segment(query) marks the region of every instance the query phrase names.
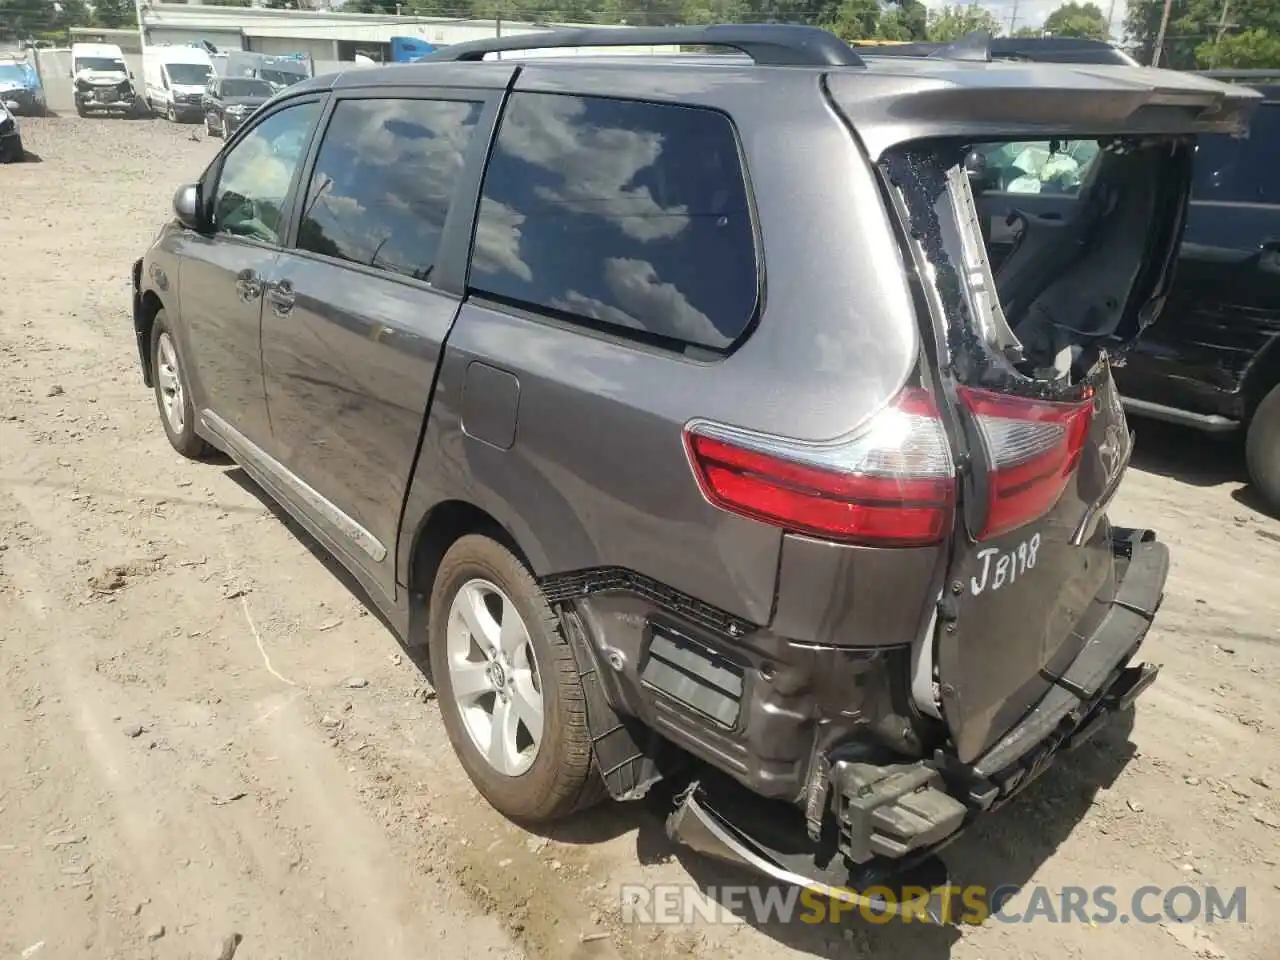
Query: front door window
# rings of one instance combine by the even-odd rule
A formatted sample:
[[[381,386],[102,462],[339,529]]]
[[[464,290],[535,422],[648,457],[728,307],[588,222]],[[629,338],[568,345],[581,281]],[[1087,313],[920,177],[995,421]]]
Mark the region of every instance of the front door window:
[[[290,186],[299,167],[312,130],[320,114],[321,103],[313,101],[296,105],[274,113],[253,128],[227,155],[214,193],[213,222],[216,232],[251,238],[270,244],[278,244],[283,224],[282,212]]]

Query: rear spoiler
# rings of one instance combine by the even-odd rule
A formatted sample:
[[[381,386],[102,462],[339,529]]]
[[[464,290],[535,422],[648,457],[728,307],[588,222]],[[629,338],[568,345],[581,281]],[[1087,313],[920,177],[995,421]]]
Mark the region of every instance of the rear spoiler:
[[[1020,60],[1034,62],[1110,64],[1120,66],[1139,66],[1138,62],[1111,43],[1099,40],[1065,37],[994,37],[986,31],[974,31],[950,43],[934,42],[895,42],[859,41],[853,44],[855,51],[864,48],[867,56],[927,58],[974,62],[991,62],[995,60]]]
[[[1086,137],[1149,135],[1245,134],[1262,95],[1252,89],[1174,71],[1104,65],[1016,63],[977,72],[945,61],[915,60],[900,71],[831,71],[825,78],[830,96],[857,130],[871,158],[876,161],[890,148],[915,140],[956,137],[972,140],[1030,140],[1052,135]]]

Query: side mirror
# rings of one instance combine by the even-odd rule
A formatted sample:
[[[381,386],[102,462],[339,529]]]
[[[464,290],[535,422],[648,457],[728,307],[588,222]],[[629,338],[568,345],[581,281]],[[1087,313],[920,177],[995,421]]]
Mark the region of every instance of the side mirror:
[[[198,184],[188,184],[179,188],[176,192],[173,199],[173,206],[176,217],[183,226],[193,230],[201,229],[200,216],[200,200]]]

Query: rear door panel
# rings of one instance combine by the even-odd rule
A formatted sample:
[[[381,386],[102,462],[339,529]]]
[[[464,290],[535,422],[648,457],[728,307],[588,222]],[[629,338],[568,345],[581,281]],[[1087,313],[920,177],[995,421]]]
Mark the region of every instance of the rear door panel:
[[[1010,728],[1039,700],[1078,654],[1113,594],[1113,560],[1104,513],[1130,455],[1130,436],[1107,361],[1102,360],[1089,379],[1094,390],[1092,422],[1082,459],[1055,506],[1043,517],[997,538],[974,543],[961,533],[950,574],[951,596],[943,604],[936,650],[944,712],[961,762],[971,762]]]

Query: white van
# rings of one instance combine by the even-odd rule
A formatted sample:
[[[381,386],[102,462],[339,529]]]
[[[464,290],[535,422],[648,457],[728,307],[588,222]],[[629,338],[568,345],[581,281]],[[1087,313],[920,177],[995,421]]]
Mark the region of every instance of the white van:
[[[70,72],[73,83],[75,108],[80,116],[99,111],[134,111],[138,98],[123,53],[118,45],[102,43],[74,43],[71,48],[72,67]]]
[[[203,118],[203,98],[207,84],[214,74],[213,65],[208,53],[197,46],[162,45],[146,45],[143,54],[143,65],[146,102],[152,111],[164,114],[171,122],[186,121]]]

